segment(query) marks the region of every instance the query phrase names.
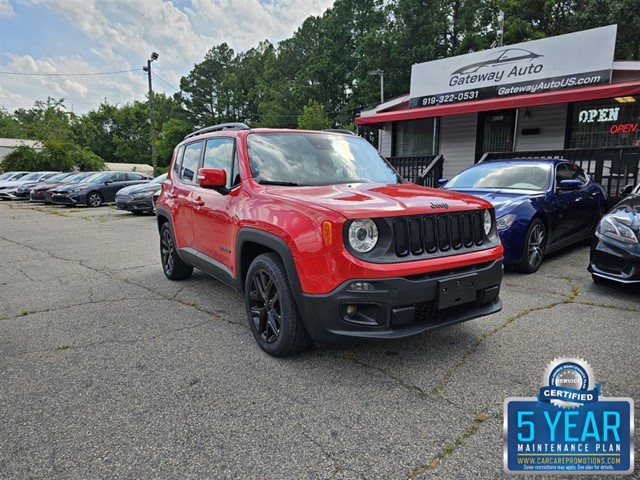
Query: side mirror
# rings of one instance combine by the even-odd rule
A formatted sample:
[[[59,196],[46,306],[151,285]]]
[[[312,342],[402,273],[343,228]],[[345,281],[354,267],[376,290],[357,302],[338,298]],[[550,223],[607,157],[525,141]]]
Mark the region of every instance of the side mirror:
[[[568,180],[561,180],[559,186],[559,190],[576,190],[581,188],[582,184],[580,180],[574,180],[570,179]]]
[[[626,196],[631,194],[633,190],[634,186],[633,184],[627,184],[629,185],[625,185],[619,192],[620,196]]]
[[[110,180],[106,180],[104,183],[105,185],[109,185],[109,184],[113,183],[113,180],[109,179]]]
[[[442,178],[438,180],[438,188],[442,188],[448,181],[448,179],[444,178]]]
[[[225,169],[211,168],[202,168],[198,170],[197,179],[198,185],[203,188],[213,188],[213,189],[226,187],[227,181],[227,177]]]

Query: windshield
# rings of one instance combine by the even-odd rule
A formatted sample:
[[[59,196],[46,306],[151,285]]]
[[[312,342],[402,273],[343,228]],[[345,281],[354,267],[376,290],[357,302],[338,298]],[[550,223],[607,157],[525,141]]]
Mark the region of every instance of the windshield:
[[[535,163],[488,162],[478,164],[464,171],[449,181],[444,188],[451,189],[484,189],[517,190],[546,191],[549,183],[551,169],[549,164]]]
[[[46,179],[45,183],[53,183],[61,181],[61,180],[71,176],[72,174],[68,172],[67,172],[56,174]]]
[[[256,133],[249,136],[247,141],[251,174],[260,184],[297,185],[327,185],[339,183],[351,183],[370,182],[386,184],[404,183],[390,166],[367,141],[354,135],[327,133],[293,132],[295,133]]]
[[[95,175],[95,172],[83,172],[72,176],[65,179],[65,183],[76,184],[82,182],[86,179]]]
[[[31,181],[38,180],[43,174],[36,172],[29,174],[24,176],[19,179],[22,181]]]
[[[14,174],[11,172],[6,172],[0,175],[0,180],[4,180],[8,178]]]
[[[109,179],[112,175],[112,172],[99,172],[86,179],[86,182],[91,183],[100,183],[104,182]]]
[[[157,184],[161,184],[165,179],[166,181],[167,174],[165,173],[155,178],[150,182],[149,183]]]

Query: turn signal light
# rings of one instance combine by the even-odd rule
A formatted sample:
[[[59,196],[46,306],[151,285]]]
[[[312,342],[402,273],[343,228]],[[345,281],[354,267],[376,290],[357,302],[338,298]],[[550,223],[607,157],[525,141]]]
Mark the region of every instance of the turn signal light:
[[[325,246],[331,246],[332,244],[332,225],[329,221],[324,221],[322,224],[322,231],[323,239]]]

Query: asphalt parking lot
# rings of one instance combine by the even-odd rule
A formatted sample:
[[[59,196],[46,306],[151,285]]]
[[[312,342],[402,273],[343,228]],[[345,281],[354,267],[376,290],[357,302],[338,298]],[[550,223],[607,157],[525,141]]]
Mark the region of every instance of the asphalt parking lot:
[[[261,352],[248,329],[242,296],[198,271],[185,282],[171,282],[163,276],[159,261],[157,229],[154,216],[135,216],[108,206],[97,209],[57,207],[5,202],[0,204],[0,478],[17,478],[396,479],[482,479],[513,478],[504,474],[502,454],[503,404],[505,397],[533,397],[538,390],[545,367],[557,356],[583,357],[592,367],[605,396],[630,397],[636,401],[635,428],[638,432],[640,392],[640,288],[594,284],[587,270],[588,246],[579,246],[550,257],[535,275],[506,272],[501,296],[505,307],[500,313],[403,341],[375,344],[323,346],[294,358],[276,359]],[[636,439],[635,475],[640,473]]]

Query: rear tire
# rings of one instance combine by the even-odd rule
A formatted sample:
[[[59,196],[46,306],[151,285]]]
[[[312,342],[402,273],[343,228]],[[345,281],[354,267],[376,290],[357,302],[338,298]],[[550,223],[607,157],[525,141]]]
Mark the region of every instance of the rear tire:
[[[534,218],[530,225],[526,235],[523,247],[522,259],[518,267],[519,270],[525,273],[533,273],[538,270],[543,260],[546,244],[546,229],[544,223],[538,218]]]
[[[185,263],[179,256],[176,249],[173,234],[168,222],[167,222],[162,225],[160,233],[160,249],[162,266],[165,276],[171,280],[181,280],[189,278],[193,271],[193,267]]]
[[[312,342],[298,313],[292,290],[287,277],[285,269],[279,256],[273,253],[268,253],[256,257],[251,264],[248,271],[245,284],[245,303],[250,328],[259,346],[267,353],[276,357],[284,357],[301,352],[309,348]]]

